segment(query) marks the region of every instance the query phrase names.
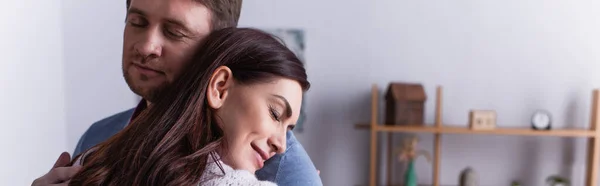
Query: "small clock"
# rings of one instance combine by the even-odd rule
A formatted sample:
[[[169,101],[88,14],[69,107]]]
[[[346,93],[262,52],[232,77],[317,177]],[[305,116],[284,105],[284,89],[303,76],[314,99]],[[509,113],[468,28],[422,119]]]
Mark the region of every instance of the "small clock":
[[[531,120],[532,128],[538,130],[550,130],[551,128],[551,117],[550,113],[544,110],[537,110],[533,115]]]

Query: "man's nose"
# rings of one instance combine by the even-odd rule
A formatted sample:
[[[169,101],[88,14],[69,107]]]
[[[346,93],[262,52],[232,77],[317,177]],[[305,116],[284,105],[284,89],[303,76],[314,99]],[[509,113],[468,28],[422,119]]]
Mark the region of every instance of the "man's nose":
[[[143,38],[137,43],[136,43],[134,47],[136,51],[139,55],[145,59],[150,59],[160,57],[162,54],[162,40],[159,34],[154,31],[150,30],[149,29],[147,33],[142,36]],[[143,62],[147,61],[148,60],[143,60]]]

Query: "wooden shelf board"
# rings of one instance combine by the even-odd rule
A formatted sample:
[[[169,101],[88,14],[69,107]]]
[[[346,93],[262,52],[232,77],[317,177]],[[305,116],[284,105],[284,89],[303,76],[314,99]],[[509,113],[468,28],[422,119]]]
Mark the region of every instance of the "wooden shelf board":
[[[441,128],[441,133],[452,134],[479,134],[502,135],[509,135],[532,136],[548,136],[571,137],[595,137],[594,131],[589,130],[577,129],[554,129],[545,131],[539,130],[535,130],[527,128],[498,128],[491,130],[472,130],[468,128],[464,127],[452,127],[446,126]]]
[[[396,126],[386,125],[382,125],[377,127],[377,131],[388,132],[408,132],[427,133],[439,133],[439,129],[434,126]]]
[[[547,136],[570,137],[595,137],[595,132],[591,130],[579,129],[554,129],[546,131],[529,129],[530,128],[498,128],[491,130],[472,130],[466,127],[447,126],[443,126],[439,128],[432,126],[408,126],[386,125],[381,124],[376,127],[376,131],[387,132],[404,132],[427,133],[454,134],[473,134],[496,135],[508,135],[531,136]],[[372,128],[370,124],[359,124],[354,126],[357,128],[364,129],[368,129]]]

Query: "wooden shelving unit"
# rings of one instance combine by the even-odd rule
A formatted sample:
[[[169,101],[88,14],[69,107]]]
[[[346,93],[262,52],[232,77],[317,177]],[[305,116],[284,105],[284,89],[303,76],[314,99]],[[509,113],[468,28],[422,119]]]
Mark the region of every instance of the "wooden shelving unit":
[[[475,135],[506,135],[529,136],[579,137],[588,139],[586,174],[586,186],[596,186],[598,182],[596,175],[598,175],[598,166],[600,162],[600,131],[598,128],[600,121],[600,90],[596,89],[592,91],[591,117],[589,129],[554,129],[546,131],[540,131],[527,128],[497,128],[493,130],[472,130],[467,127],[446,126],[442,124],[442,87],[437,87],[436,94],[435,123],[433,126],[397,126],[380,124],[377,120],[378,112],[378,102],[379,102],[377,85],[373,84],[372,89],[371,112],[371,119],[370,124],[357,124],[354,128],[361,129],[367,129],[371,131],[370,164],[370,171],[369,186],[376,186],[377,141],[377,135],[384,132],[391,133],[397,132],[408,133],[430,133],[434,135],[433,171],[433,186],[440,186],[439,179],[440,175],[441,135],[446,134]]]

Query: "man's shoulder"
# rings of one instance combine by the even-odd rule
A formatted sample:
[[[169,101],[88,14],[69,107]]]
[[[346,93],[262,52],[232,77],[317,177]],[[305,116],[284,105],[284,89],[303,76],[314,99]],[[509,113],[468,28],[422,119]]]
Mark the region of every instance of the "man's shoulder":
[[[135,110],[135,108],[131,108],[133,109],[126,110],[112,115],[102,119],[92,124],[88,130],[88,132],[91,131],[100,130],[109,128],[111,129],[116,127],[119,128],[123,128],[129,121]]]
[[[303,186],[323,186],[322,182],[316,168],[313,163],[310,157],[300,142],[295,138],[294,134],[290,132],[288,135],[287,146],[286,151],[281,158],[279,163],[279,167],[276,178],[276,182],[278,185]]]
[[[261,180],[276,182],[279,185],[302,186],[322,186],[322,182],[312,161],[308,154],[300,142],[297,140],[292,131],[287,131],[287,138],[286,142],[287,146],[285,153],[276,155],[265,162],[265,166],[257,171],[256,172],[256,176]]]
[[[74,152],[74,156],[75,156],[99,143],[104,141],[112,136],[117,133],[125,127],[129,121],[135,110],[135,107],[112,115],[102,119],[94,123],[87,129],[79,140]]]

